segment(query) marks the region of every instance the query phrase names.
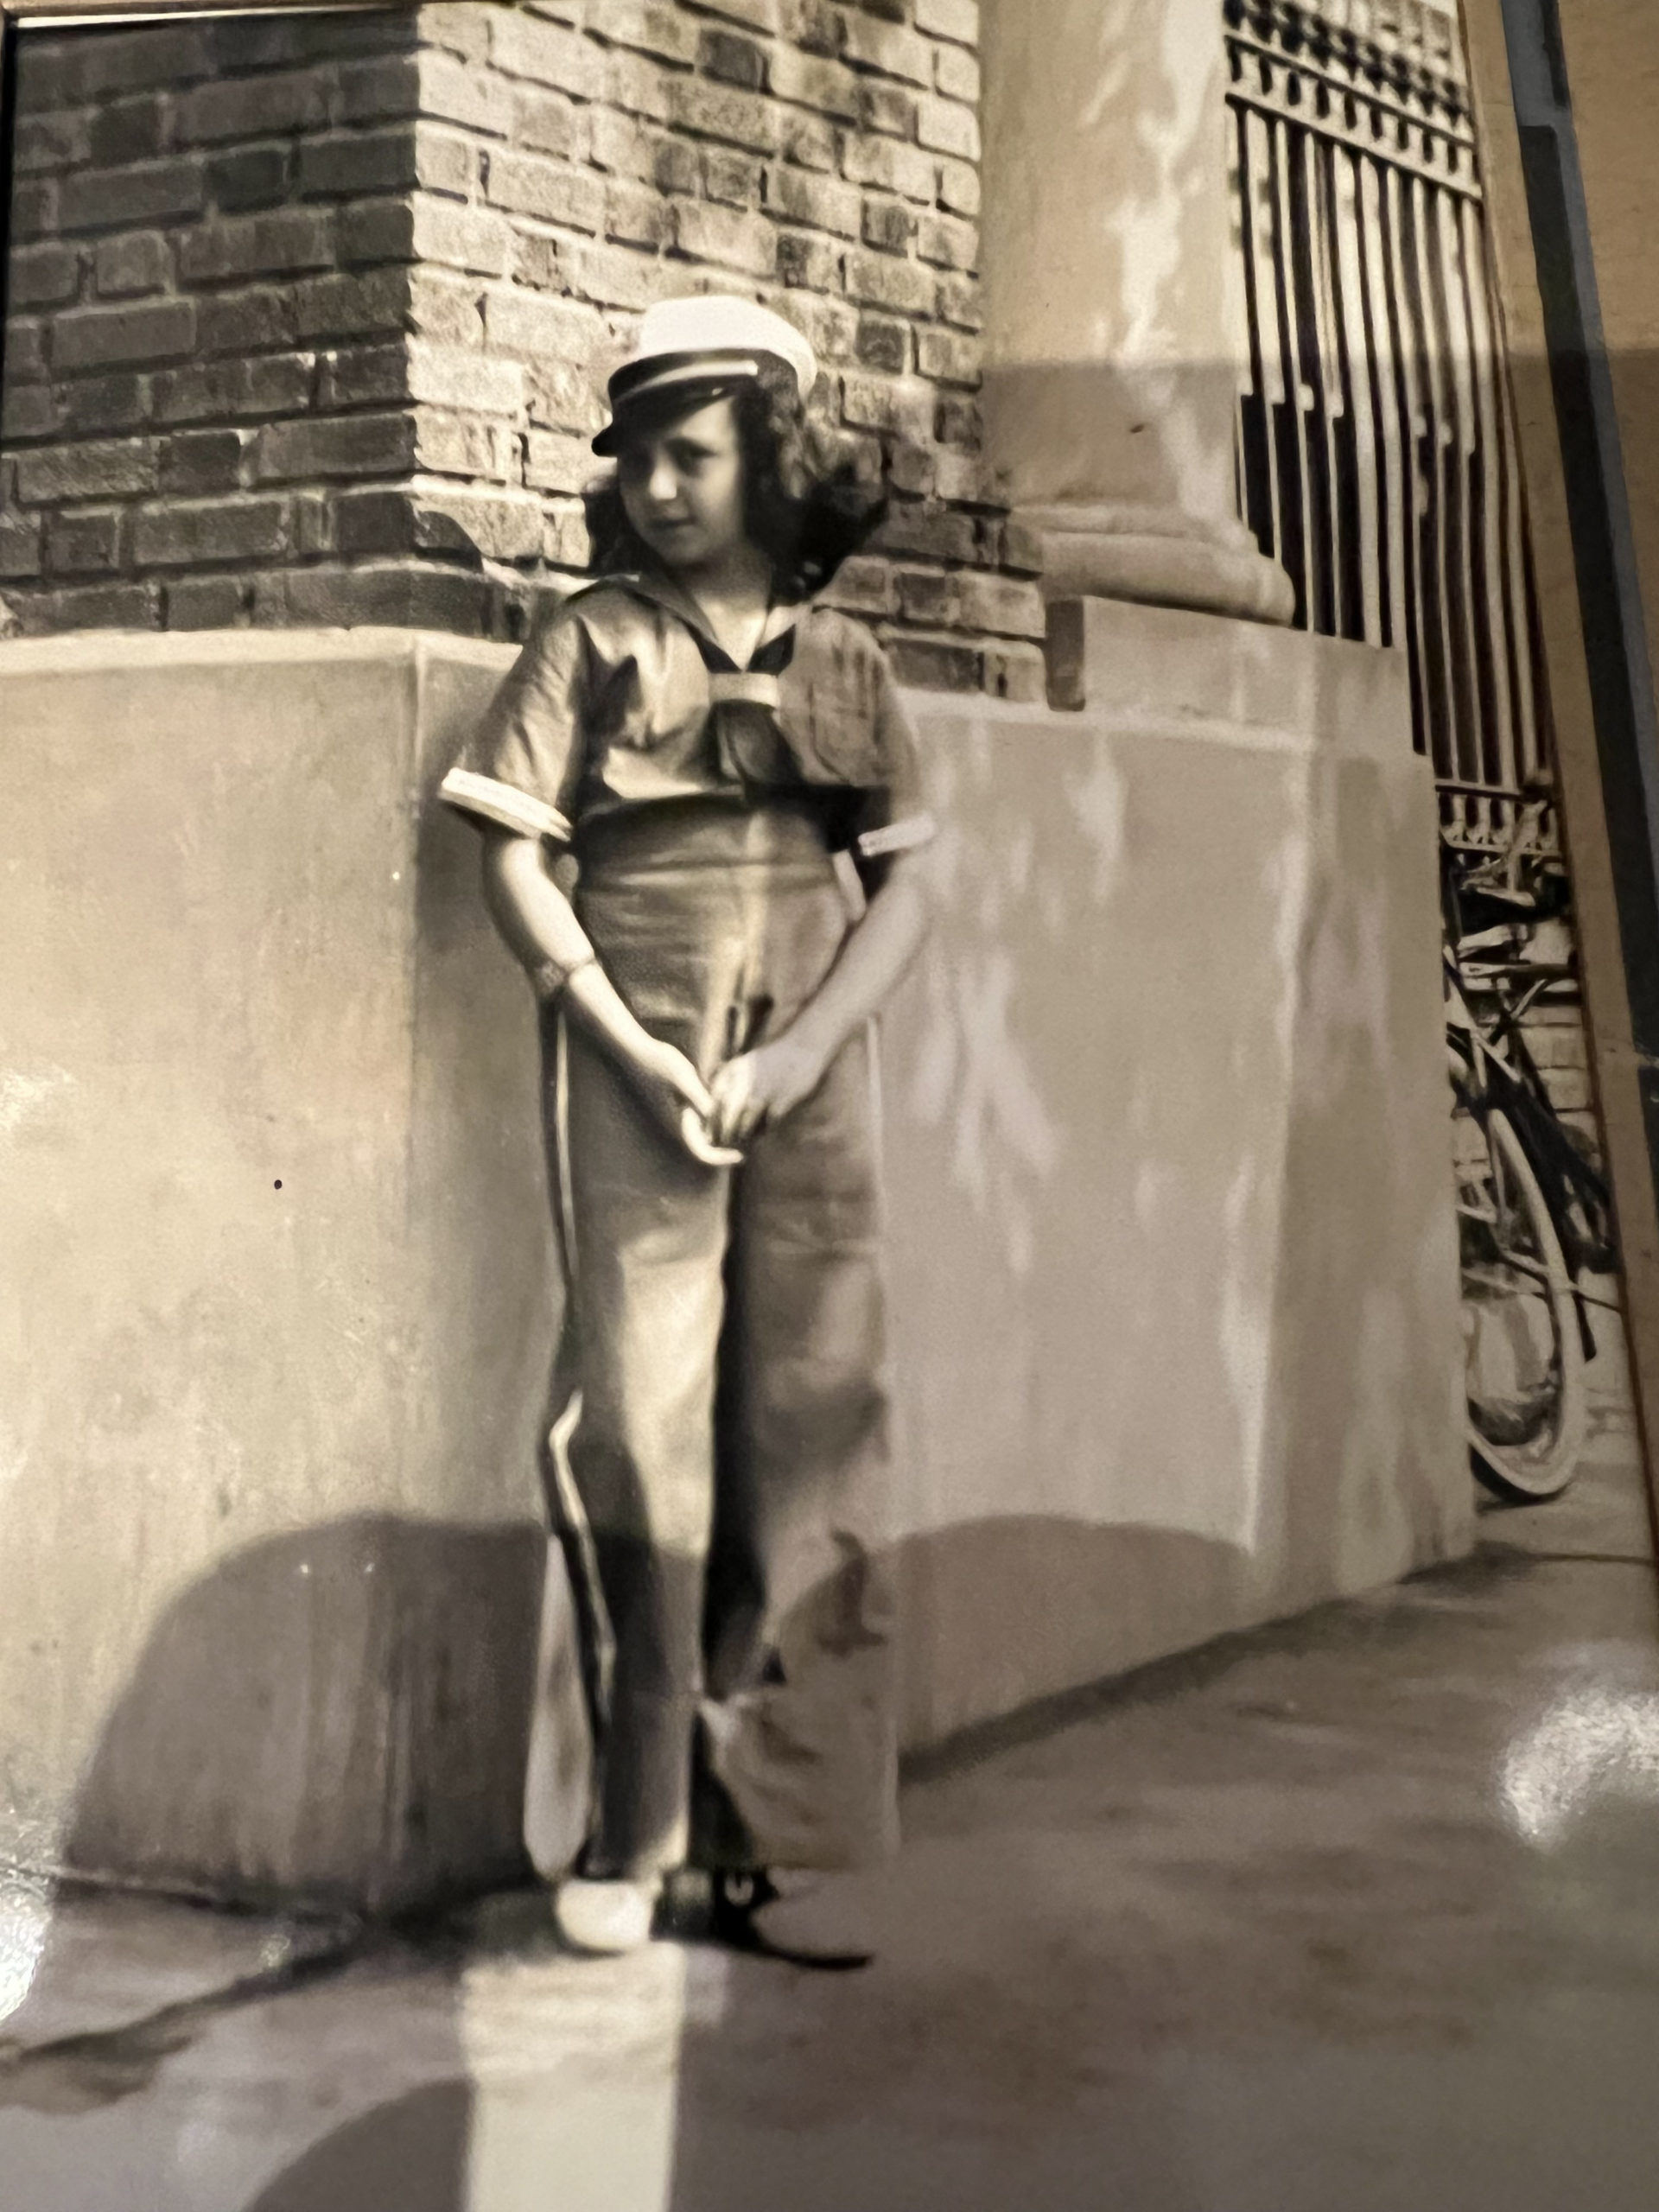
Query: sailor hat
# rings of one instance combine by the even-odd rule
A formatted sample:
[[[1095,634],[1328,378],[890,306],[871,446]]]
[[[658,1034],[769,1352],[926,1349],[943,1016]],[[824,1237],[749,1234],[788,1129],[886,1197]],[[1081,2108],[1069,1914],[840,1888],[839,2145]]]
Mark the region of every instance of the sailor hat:
[[[602,454],[616,451],[620,416],[644,399],[670,398],[677,386],[713,398],[758,374],[764,356],[779,361],[792,372],[800,400],[804,403],[817,377],[817,359],[810,344],[788,321],[752,301],[737,296],[699,295],[671,299],[652,305],[643,316],[632,352],[608,378],[607,391],[613,420],[592,440],[593,450]]]

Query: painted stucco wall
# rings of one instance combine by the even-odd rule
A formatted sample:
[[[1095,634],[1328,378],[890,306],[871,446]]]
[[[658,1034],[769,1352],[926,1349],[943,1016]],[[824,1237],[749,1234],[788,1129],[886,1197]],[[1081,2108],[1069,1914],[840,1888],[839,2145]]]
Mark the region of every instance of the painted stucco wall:
[[[299,1890],[385,1904],[513,1868],[541,1565],[533,1448],[554,1314],[528,996],[480,913],[474,835],[430,803],[435,776],[504,664],[502,649],[406,632],[31,640],[0,647],[0,722],[7,732],[0,910],[0,1236],[11,1260],[0,1300],[0,1706],[7,1714],[0,1855],[245,1896]],[[1097,606],[1090,663],[1109,672],[1081,715],[913,696],[949,818],[943,928],[886,1025],[893,1252],[906,1458],[895,1535],[906,1598],[906,1728],[912,1743],[1237,1624],[1390,1577],[1465,1541],[1470,1498],[1457,1427],[1455,1283],[1433,919],[1433,810],[1421,769],[1398,741],[1402,683],[1383,656],[1204,618]]]
[[[287,639],[92,637],[3,648],[3,895],[0,1348],[0,1708],[6,1713],[3,1852],[175,1882],[348,1891],[445,1879],[512,1834],[515,1669],[536,1595],[527,1465],[550,1312],[538,1213],[521,1195],[537,1168],[520,989],[480,949],[467,842],[419,809],[422,741],[488,683],[499,651],[449,642],[435,666],[413,637],[361,632]]]
[[[909,1731],[913,1739],[1455,1553],[1469,1541],[1471,1500],[1460,1418],[1455,1232],[1447,1173],[1433,799],[1426,767],[1409,753],[1404,669],[1397,657],[1207,616],[1094,601],[1088,609],[1088,708],[1074,715],[930,701],[921,710],[947,824],[943,924],[887,1029],[895,1287],[908,1429]]]

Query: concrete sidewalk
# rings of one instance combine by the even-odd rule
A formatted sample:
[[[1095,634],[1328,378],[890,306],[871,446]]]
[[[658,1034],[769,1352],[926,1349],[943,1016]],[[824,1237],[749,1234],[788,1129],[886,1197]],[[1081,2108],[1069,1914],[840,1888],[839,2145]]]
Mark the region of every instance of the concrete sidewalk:
[[[868,1973],[829,1977],[671,1945],[613,1966],[561,1958],[537,1897],[512,1899],[418,1939],[232,1920],[179,1907],[59,1899],[0,2084],[0,2205],[5,2212],[1652,2212],[1659,2170],[1659,1605],[1632,1449],[1615,1429],[1558,1506],[1484,1517],[1482,1549],[1466,1566],[1147,1671],[1022,1741],[1017,1730],[917,1779],[907,1796],[907,1848],[882,1894],[887,1944]]]

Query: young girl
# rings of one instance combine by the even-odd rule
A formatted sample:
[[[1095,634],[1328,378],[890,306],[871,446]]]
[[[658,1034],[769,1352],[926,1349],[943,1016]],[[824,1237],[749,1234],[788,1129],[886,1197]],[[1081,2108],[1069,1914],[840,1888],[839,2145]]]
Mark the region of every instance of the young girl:
[[[865,1941],[837,1925],[836,1872],[881,1857],[895,1840],[887,1391],[872,1016],[916,954],[927,923],[918,849],[929,837],[912,735],[886,659],[865,628],[810,598],[880,518],[882,501],[842,472],[813,477],[805,465],[803,404],[817,372],[810,347],[789,322],[747,301],[700,296],[654,307],[609,388],[613,420],[593,444],[618,459],[614,481],[588,501],[597,580],[565,600],[534,634],[442,792],[483,826],[490,910],[542,999],[552,1167],[568,1287],[546,1479],[575,1592],[596,1751],[588,1840],[555,1907],[564,1939],[583,1951],[620,1952],[647,1938],[670,1875],[693,1867],[714,1878],[716,1926],[735,1942],[830,1963],[863,1956]],[[558,888],[548,862],[568,847],[577,866],[574,902]]]

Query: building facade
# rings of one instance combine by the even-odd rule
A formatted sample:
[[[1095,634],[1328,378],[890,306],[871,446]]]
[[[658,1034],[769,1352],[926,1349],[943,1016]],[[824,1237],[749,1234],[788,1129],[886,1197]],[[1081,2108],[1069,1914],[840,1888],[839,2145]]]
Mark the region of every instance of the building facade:
[[[798,317],[821,351],[823,431],[888,463],[894,512],[838,589],[885,640],[909,689],[942,816],[938,931],[884,1028],[903,1474],[892,1534],[904,1605],[905,1737],[912,1746],[1158,1656],[1455,1554],[1470,1539],[1435,908],[1436,802],[1402,649],[1297,628],[1294,583],[1239,512],[1236,208],[1229,181],[1228,25],[1213,0],[478,0],[22,34],[0,535],[11,633],[0,645],[10,1130],[31,1173],[0,1184],[10,1294],[0,1688],[19,1723],[4,1770],[11,1856],[226,1895],[312,1893],[384,1905],[514,1870],[533,1672],[568,1681],[541,1532],[534,1461],[555,1314],[529,1002],[480,913],[473,842],[431,802],[435,777],[502,671],[536,597],[575,578],[596,375],[648,298],[696,283],[749,290]],[[556,1743],[537,1754],[544,1799],[575,1787]]]
[[[1040,696],[1042,613],[1033,543],[986,489],[979,403],[977,15],[971,0],[860,10],[773,0],[699,11],[657,1],[518,6],[470,3],[29,35],[19,48],[0,587],[19,632],[390,623],[474,637],[517,637],[537,592],[569,587],[588,557],[579,493],[593,474],[605,367],[645,304],[677,290],[738,288],[783,308],[809,334],[823,365],[814,413],[832,448],[889,469],[895,505],[880,552],[850,564],[836,595],[876,626],[906,682],[1026,700]]]

